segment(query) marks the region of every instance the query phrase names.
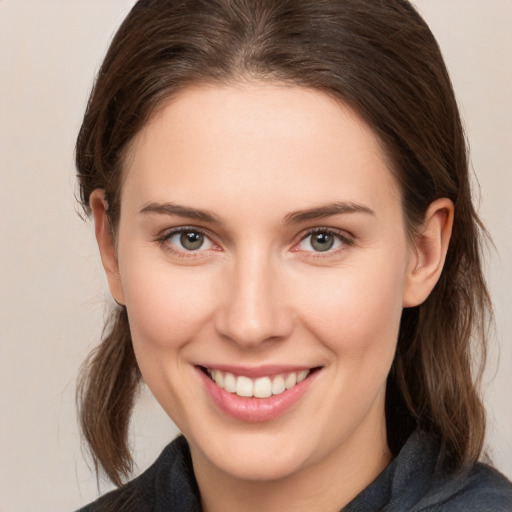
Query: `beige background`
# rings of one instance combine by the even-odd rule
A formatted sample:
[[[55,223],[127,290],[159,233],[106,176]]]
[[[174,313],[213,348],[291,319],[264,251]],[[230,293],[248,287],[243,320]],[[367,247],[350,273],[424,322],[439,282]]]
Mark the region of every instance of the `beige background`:
[[[99,338],[107,294],[90,223],[83,223],[76,213],[73,146],[93,77],[112,34],[133,1],[125,0],[0,0],[0,345],[0,511],[71,511],[97,496],[96,483],[82,456],[74,406],[74,383],[80,363]],[[486,380],[486,397],[489,413],[489,447],[497,466],[512,479],[512,401],[511,396],[512,353],[512,107],[510,93],[512,82],[512,2],[508,0],[416,0],[440,42],[452,76],[472,145],[473,163],[481,184],[481,215],[491,231],[497,249],[488,258],[490,284],[496,307],[497,330]],[[140,470],[145,468],[175,433],[173,425],[144,392],[133,424],[133,441]],[[501,350],[499,368],[495,359]]]

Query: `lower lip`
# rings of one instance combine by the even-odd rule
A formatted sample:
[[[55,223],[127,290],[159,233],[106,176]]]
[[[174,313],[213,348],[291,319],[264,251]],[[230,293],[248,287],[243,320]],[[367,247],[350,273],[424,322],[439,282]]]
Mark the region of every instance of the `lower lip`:
[[[238,420],[255,423],[269,421],[277,418],[282,415],[300,400],[315,379],[319,371],[314,372],[301,382],[279,394],[267,398],[241,397],[233,393],[228,392],[216,385],[212,379],[208,376],[199,368],[197,368],[207,391],[214,403],[226,414]]]

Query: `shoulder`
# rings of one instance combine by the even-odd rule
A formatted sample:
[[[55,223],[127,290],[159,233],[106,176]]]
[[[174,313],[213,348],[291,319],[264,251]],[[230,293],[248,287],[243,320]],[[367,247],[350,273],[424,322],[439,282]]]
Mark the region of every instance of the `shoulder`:
[[[143,473],[120,488],[101,497],[94,502],[82,508],[78,512],[148,512],[164,510],[182,510],[181,504],[185,503],[193,508],[186,508],[186,510],[195,510],[194,505],[198,498],[197,486],[193,473],[188,445],[184,437],[180,436],[165,448],[156,461]]]
[[[436,482],[424,498],[418,505],[418,512],[440,511],[445,512],[458,512],[462,510],[466,512],[512,512],[512,483],[498,471],[487,465],[479,463],[465,472],[445,477]]]

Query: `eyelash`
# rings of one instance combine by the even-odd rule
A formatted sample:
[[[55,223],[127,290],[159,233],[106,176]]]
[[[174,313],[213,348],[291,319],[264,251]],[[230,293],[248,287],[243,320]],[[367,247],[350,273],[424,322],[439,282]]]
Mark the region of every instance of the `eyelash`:
[[[349,247],[353,246],[355,242],[352,236],[345,234],[331,228],[317,227],[306,231],[292,248],[292,252],[302,252],[295,248],[308,238],[316,234],[324,234],[332,236],[341,244],[341,248],[333,250],[329,249],[325,251],[301,251],[310,254],[306,257],[313,258],[318,258],[327,257],[342,251]],[[182,258],[197,258],[202,251],[198,250],[175,249],[169,241],[172,237],[186,233],[194,233],[202,236],[214,246],[219,246],[211,239],[213,238],[206,230],[187,226],[173,229],[164,233],[156,239],[156,242],[172,254]]]

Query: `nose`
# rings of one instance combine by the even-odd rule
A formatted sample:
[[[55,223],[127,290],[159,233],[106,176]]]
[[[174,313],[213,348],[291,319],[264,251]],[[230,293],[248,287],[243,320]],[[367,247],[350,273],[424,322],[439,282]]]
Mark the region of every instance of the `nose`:
[[[287,298],[282,273],[277,262],[272,263],[271,258],[258,255],[255,250],[252,253],[238,260],[225,278],[218,307],[215,316],[215,329],[223,337],[228,339],[245,348],[257,348],[270,341],[282,340],[289,336],[293,328],[293,316]]]

